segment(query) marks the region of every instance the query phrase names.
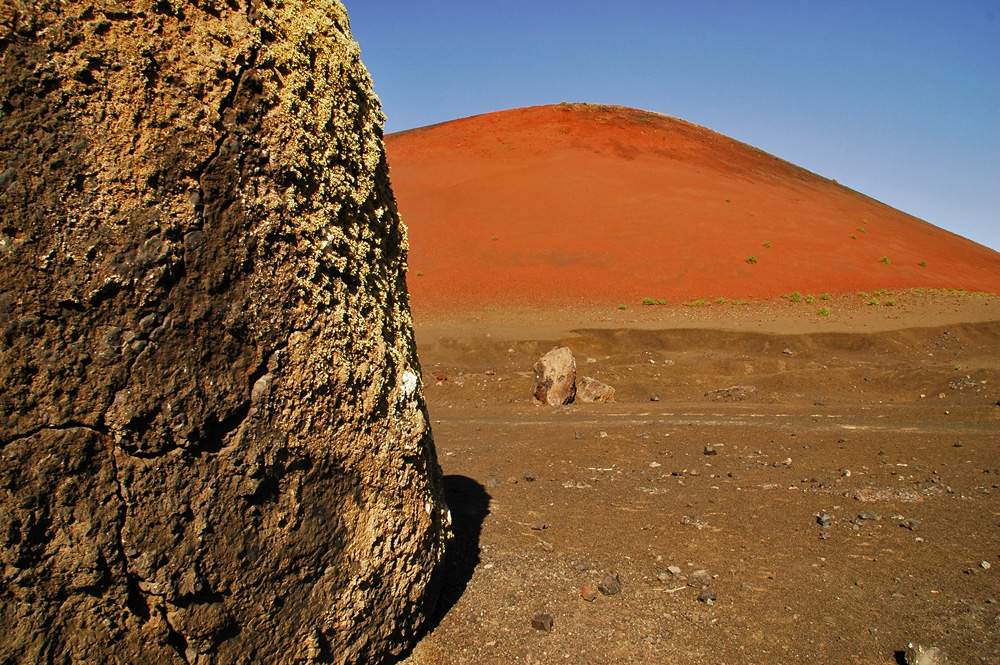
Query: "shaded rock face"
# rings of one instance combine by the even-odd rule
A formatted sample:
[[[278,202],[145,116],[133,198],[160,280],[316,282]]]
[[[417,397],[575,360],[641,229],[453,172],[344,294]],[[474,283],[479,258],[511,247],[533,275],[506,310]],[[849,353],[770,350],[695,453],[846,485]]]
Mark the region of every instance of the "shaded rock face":
[[[53,1],[0,1],[0,484],[0,662],[306,663],[376,662],[407,647],[436,593],[436,572],[449,526],[423,400],[404,279],[407,242],[389,185],[381,138],[382,116],[341,5],[333,0],[179,0]]]
[[[533,402],[538,405],[552,405],[556,406],[571,403],[576,397],[576,363],[572,351],[567,347],[556,347],[544,355],[534,366],[536,376],[533,387]]]

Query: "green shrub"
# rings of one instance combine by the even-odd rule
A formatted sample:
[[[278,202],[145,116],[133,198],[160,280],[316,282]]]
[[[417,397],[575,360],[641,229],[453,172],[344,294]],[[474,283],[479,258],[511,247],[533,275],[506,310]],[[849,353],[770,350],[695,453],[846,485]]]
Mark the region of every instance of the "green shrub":
[[[857,240],[857,235],[855,234],[850,234],[849,238]]]
[[[869,300],[867,304],[870,306],[876,306],[880,303],[877,299],[873,298]]]
[[[820,308],[817,313],[820,316],[829,316],[832,312],[831,308],[827,307],[823,306],[825,307]]]
[[[800,293],[796,291],[791,294],[790,298],[790,302],[797,303],[801,302],[802,301],[802,297]]]
[[[706,300],[702,299],[699,299],[691,301],[682,303],[684,306],[693,307],[709,306],[712,304]]]
[[[626,310],[627,308],[625,304],[619,304],[618,307],[619,310]]]
[[[657,305],[666,305],[667,303],[668,302],[664,299],[658,299],[656,302]]]
[[[866,232],[865,228],[862,227],[858,227],[856,230],[862,233],[866,233]]]
[[[828,301],[832,299],[832,297],[829,293],[825,293],[820,296],[820,300]]]
[[[922,260],[918,262],[918,265],[921,267],[926,267],[927,263],[926,261]]]
[[[655,305],[656,301],[653,298],[645,297],[641,301],[643,305]]]
[[[749,264],[756,264],[758,261],[756,257],[752,255],[745,259],[745,261]]]
[[[892,264],[888,256],[884,256],[877,260],[887,265],[888,265]]]
[[[771,242],[769,241],[764,241],[761,245],[765,248],[771,248],[772,246]]]
[[[719,304],[728,304],[729,300],[727,298],[721,297],[717,299],[716,298],[716,303]]]
[[[895,304],[895,300],[891,298],[890,298],[882,302],[883,306],[894,306]]]
[[[810,303],[810,304],[814,302],[815,298],[811,295],[807,294],[805,297],[805,302]]]

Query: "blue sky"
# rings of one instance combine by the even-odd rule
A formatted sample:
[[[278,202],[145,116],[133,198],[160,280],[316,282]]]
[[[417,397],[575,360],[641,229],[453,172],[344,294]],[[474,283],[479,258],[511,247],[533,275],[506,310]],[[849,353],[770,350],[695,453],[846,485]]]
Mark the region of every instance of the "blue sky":
[[[678,117],[743,141],[1000,252],[1000,0],[958,0],[889,2],[841,0],[784,2],[691,0],[687,2],[635,0],[345,0],[353,31],[387,118],[387,133],[498,110],[566,101],[625,105]]]

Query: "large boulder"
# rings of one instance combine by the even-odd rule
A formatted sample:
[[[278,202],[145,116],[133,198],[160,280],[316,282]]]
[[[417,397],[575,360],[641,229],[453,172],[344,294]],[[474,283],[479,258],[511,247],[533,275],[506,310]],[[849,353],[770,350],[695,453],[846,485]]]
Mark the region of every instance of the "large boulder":
[[[535,405],[552,405],[556,406],[572,403],[576,395],[576,363],[572,351],[567,347],[556,347],[544,355],[534,366],[536,374],[532,394]]]
[[[0,662],[301,663],[377,663],[409,646],[436,595],[448,518],[421,388],[405,282],[406,236],[397,214],[383,151],[381,114],[341,4],[333,0],[61,0],[0,2],[0,536]]]

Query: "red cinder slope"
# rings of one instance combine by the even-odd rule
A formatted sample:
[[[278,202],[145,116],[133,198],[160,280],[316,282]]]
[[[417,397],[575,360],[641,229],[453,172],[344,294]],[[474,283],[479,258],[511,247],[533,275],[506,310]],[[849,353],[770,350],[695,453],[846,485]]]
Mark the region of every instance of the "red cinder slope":
[[[393,190],[411,237],[409,287],[414,308],[629,303],[647,296],[675,301],[692,298],[771,296],[794,291],[818,293],[929,286],[1000,292],[1000,254],[751,147],[701,127],[666,116],[619,107],[565,104],[503,111],[386,136]]]

